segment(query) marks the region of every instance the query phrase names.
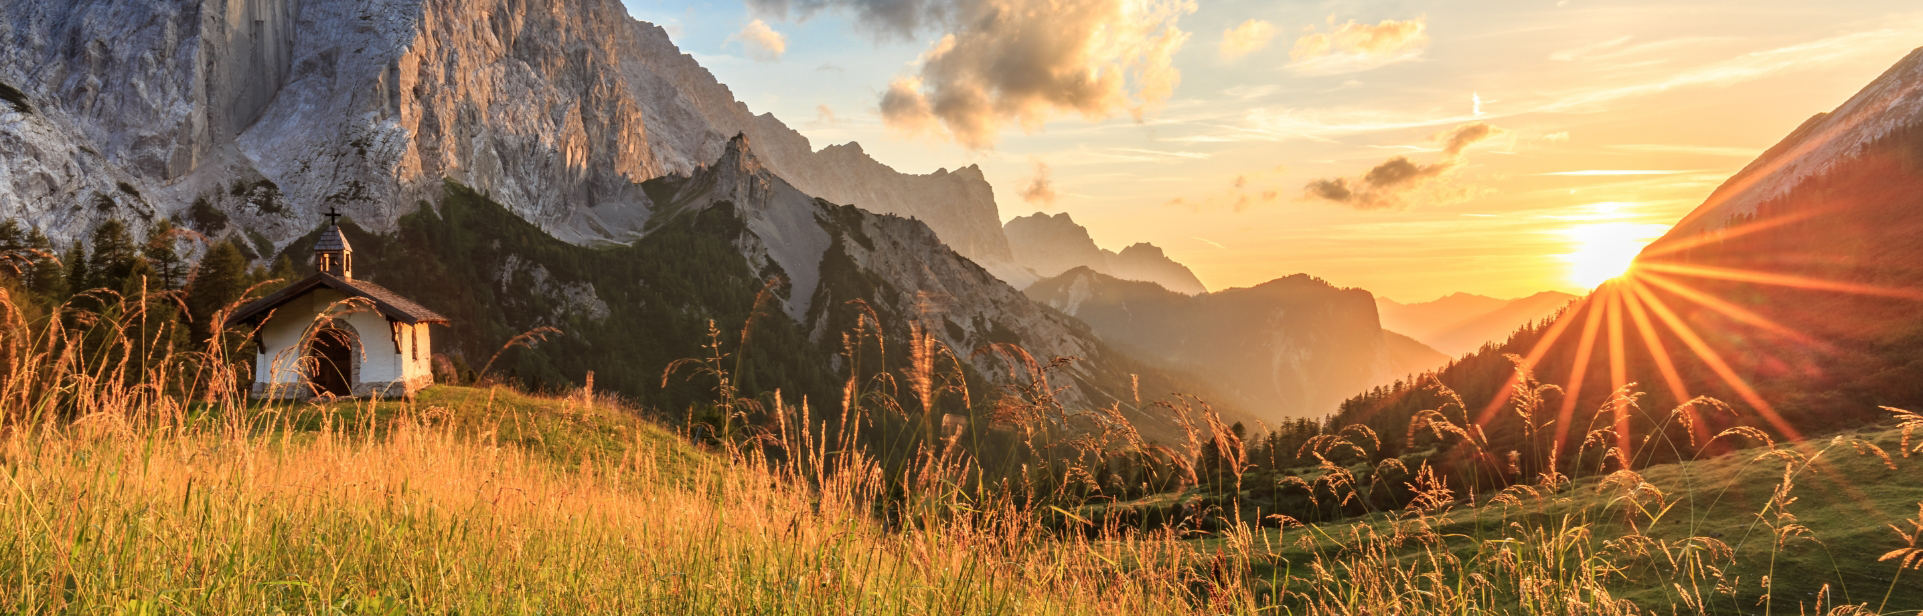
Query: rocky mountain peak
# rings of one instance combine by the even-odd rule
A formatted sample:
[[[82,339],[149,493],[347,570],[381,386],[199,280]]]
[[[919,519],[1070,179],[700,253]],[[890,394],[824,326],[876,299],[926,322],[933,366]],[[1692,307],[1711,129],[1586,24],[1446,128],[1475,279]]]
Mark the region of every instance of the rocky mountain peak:
[[[1118,255],[1119,258],[1126,259],[1157,260],[1164,260],[1168,259],[1163,249],[1151,243],[1145,242],[1139,242],[1124,248]]]
[[[1068,212],[1049,214],[1039,212],[1010,220],[1004,227],[1017,262],[1042,277],[1056,276],[1082,266],[1095,272],[1127,280],[1152,282],[1172,291],[1190,296],[1208,291],[1187,267],[1168,258],[1161,248],[1144,242],[1132,245],[1118,253],[1098,247],[1086,228],[1076,223]]]
[[[1816,114],[1717,188],[1702,206],[1693,211],[1653,245],[1663,244],[1665,240],[1720,229],[1736,216],[1754,213],[1760,204],[1785,195],[1801,181],[1825,172],[1893,131],[1923,123],[1923,47],[1914,50],[1832,112]]]
[[[763,166],[753,150],[749,137],[744,133],[737,133],[734,137],[730,138],[726,145],[721,157],[715,162],[715,167],[724,168],[744,174],[761,174],[765,172]]]
[[[0,125],[0,164],[28,180],[0,184],[0,213],[45,223],[56,240],[69,240],[110,214],[128,220],[136,213],[182,214],[201,201],[229,220],[206,235],[241,233],[281,246],[309,231],[314,213],[334,206],[377,231],[389,231],[421,202],[437,202],[445,179],[472,187],[548,233],[571,242],[629,241],[647,232],[654,203],[639,186],[650,179],[691,173],[722,158],[734,135],[753,139],[752,162],[815,197],[924,221],[948,244],[992,271],[1025,281],[1011,261],[991,187],[977,174],[902,174],[867,156],[857,143],[815,151],[806,138],[769,113],[755,114],[657,25],[633,20],[619,0],[529,3],[506,0],[421,1],[271,0],[173,3],[156,0],[6,0],[0,15],[0,80],[40,102],[33,118]],[[60,217],[49,213],[98,197],[121,203]]]

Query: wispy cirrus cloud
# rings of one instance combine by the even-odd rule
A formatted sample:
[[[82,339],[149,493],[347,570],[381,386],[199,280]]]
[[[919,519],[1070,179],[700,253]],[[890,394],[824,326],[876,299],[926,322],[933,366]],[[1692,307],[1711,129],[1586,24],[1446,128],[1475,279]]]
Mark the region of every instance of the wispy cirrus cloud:
[[[1622,169],[1592,169],[1588,170],[1579,170],[1539,173],[1534,175],[1545,176],[1643,176],[1666,175],[1678,175],[1698,172],[1693,170],[1654,170],[1644,169],[1640,170]]]
[[[1664,153],[1685,154],[1752,159],[1757,157],[1763,150],[1759,148],[1687,145],[1679,144],[1616,144],[1603,147],[1613,150],[1640,153]]]
[[[1923,18],[1912,18],[1906,23],[1873,30],[1853,32],[1771,49],[1750,52],[1722,60],[1705,63],[1657,78],[1619,85],[1573,90],[1554,95],[1551,100],[1535,106],[1534,111],[1555,112],[1594,110],[1605,104],[1628,98],[1661,93],[1680,88],[1704,86],[1726,86],[1762,78],[1776,73],[1835,64],[1869,53],[1879,53],[1890,46],[1912,40],[1918,28],[1923,28]]]

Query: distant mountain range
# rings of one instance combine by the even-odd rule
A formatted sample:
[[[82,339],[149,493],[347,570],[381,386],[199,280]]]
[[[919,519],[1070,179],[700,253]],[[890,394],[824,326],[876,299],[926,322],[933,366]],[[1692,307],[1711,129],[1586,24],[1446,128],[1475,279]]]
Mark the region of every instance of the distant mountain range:
[[[1335,411],[1336,404],[1349,395],[1445,363],[1448,358],[1416,341],[1381,329],[1371,295],[1362,289],[1341,289],[1307,275],[1290,276],[1248,288],[1237,288],[1190,296],[1171,291],[1152,283],[1122,280],[1081,266],[1060,276],[1038,282],[1027,290],[1028,297],[1086,322],[1103,340],[1167,367],[1196,376],[1238,406],[1270,422],[1299,417],[1319,417]]]
[[[1385,297],[1376,297],[1383,328],[1407,335],[1450,357],[1457,357],[1476,350],[1489,343],[1500,343],[1519,327],[1552,315],[1577,297],[1566,293],[1547,291],[1515,300],[1505,300],[1467,293],[1457,293],[1427,302],[1401,304]]]
[[[1187,267],[1168,258],[1159,247],[1146,243],[1134,244],[1117,253],[1097,246],[1085,227],[1076,224],[1067,212],[1051,215],[1038,213],[1010,220],[1002,227],[1008,239],[1015,263],[1041,278],[1054,277],[1079,267],[1125,280],[1153,282],[1169,290],[1188,295],[1206,293],[1207,289]]]

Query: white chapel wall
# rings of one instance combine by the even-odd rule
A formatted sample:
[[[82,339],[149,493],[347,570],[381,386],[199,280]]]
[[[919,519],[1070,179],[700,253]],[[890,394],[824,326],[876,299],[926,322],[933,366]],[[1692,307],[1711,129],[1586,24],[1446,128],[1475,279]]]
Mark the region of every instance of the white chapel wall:
[[[399,353],[387,318],[364,304],[334,304],[348,297],[334,289],[320,288],[282,304],[261,328],[262,354],[256,364],[255,382],[279,390],[298,390],[301,378],[298,368],[303,352],[303,335],[321,312],[333,305],[337,324],[344,323],[357,335],[355,394],[381,393],[397,395],[424,387],[431,382],[431,354],[426,333],[427,325],[402,326]],[[414,336],[420,336],[418,359],[413,352]],[[276,397],[301,395],[294,391],[274,393]]]

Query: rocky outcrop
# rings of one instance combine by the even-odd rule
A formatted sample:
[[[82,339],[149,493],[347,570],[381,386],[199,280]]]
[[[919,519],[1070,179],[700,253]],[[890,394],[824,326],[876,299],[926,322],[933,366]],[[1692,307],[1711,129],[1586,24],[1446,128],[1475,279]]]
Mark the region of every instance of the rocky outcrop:
[[[1117,253],[1097,246],[1085,227],[1076,223],[1066,212],[1053,215],[1039,213],[1013,219],[1003,226],[1016,264],[1031,271],[1039,278],[1051,278],[1080,267],[1126,280],[1153,282],[1167,289],[1188,295],[1206,293],[1207,289],[1187,267],[1168,258],[1159,247],[1146,243],[1132,245]]]
[[[767,114],[755,115],[654,25],[633,20],[616,0],[532,4],[499,0],[79,0],[0,0],[0,79],[39,102],[37,119],[0,119],[0,138],[23,146],[0,152],[11,187],[0,194],[0,213],[47,225],[58,240],[90,226],[95,211],[75,223],[37,215],[89,199],[102,186],[130,185],[161,215],[181,213],[200,200],[228,214],[235,224],[282,244],[310,229],[315,212],[335,206],[374,229],[391,229],[398,217],[438,198],[443,178],[474,187],[555,236],[574,242],[623,241],[643,233],[656,206],[638,184],[652,178],[691,171],[720,156],[729,137],[742,132],[760,144],[766,166],[812,195],[922,220],[959,251],[985,265],[1013,272],[991,189],[974,167],[923,175],[898,174],[851,144],[814,151],[807,139]]]

